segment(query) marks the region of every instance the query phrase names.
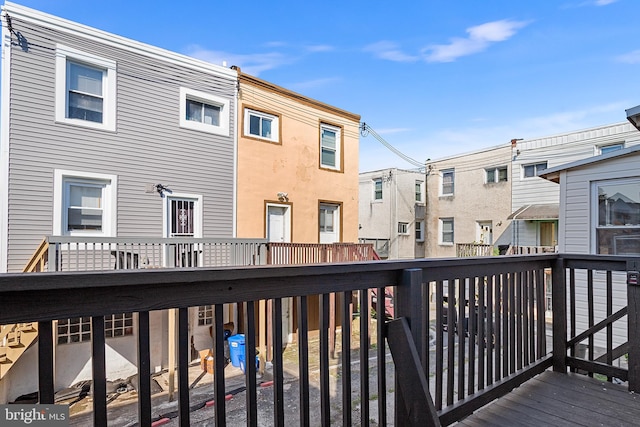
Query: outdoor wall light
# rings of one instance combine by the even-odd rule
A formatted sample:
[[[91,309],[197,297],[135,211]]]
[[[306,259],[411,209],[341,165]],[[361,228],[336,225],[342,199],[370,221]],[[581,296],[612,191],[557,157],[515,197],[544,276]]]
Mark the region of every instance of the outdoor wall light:
[[[288,193],[284,192],[278,192],[277,194],[278,200],[282,202],[286,202],[289,200],[288,195]]]

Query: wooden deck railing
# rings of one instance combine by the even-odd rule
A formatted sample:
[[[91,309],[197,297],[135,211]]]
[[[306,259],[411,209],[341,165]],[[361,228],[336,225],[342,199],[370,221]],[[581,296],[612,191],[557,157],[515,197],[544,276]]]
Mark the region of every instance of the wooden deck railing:
[[[267,264],[284,265],[308,264],[365,261],[379,259],[374,249],[372,244],[334,243],[329,244],[303,243],[287,243],[269,242],[268,249]]]
[[[488,256],[492,256],[494,251],[493,245],[486,244],[472,243],[456,243],[456,257],[467,257]]]
[[[295,297],[298,314],[298,381],[300,392],[295,398],[299,411],[294,422],[308,425],[313,410],[319,412],[322,425],[328,425],[339,407],[343,425],[367,424],[371,418],[380,425],[447,425],[457,421],[551,366],[557,371],[577,370],[627,381],[631,390],[640,392],[640,287],[626,285],[627,271],[638,271],[638,258],[549,254],[530,256],[347,263],[306,266],[265,266],[156,271],[152,270],[70,273],[45,273],[37,275],[0,274],[0,300],[13,302],[0,310],[0,324],[39,321],[38,368],[40,403],[54,403],[53,319],[91,315],[93,324],[94,425],[107,425],[104,315],[121,312],[137,312],[138,370],[141,379],[150,379],[149,311],[175,308],[178,312],[178,408],[181,425],[190,425],[190,401],[187,371],[189,360],[188,307],[212,303],[215,315],[213,347],[216,360],[223,359],[222,305],[236,301],[244,305],[247,361],[254,355],[256,321],[253,307],[263,299],[273,302],[274,378],[273,411],[275,425],[292,422],[285,418],[282,355],[282,298]],[[367,291],[374,289],[382,299],[385,286],[395,286],[395,319],[375,324],[378,336],[387,338],[396,370],[396,385],[386,383],[386,346],[379,342],[375,350],[369,345],[368,323],[361,318],[359,339],[352,341],[349,321],[343,325],[342,349],[359,349],[355,361],[350,351],[340,352],[341,388],[335,391],[329,383],[329,293],[343,293],[337,312],[348,315],[348,298],[354,291],[360,294],[364,310],[368,310]],[[318,382],[309,377],[310,364],[308,343],[309,297],[317,295],[320,330]],[[544,319],[544,269],[553,270],[553,353],[547,346],[548,329]],[[257,425],[256,367],[248,363],[246,374],[246,425]],[[225,424],[225,380],[223,364],[215,364],[214,380],[215,420],[218,425]],[[138,392],[140,426],[152,423],[150,382],[141,380]],[[367,373],[372,359],[375,363],[376,390],[371,390],[367,375],[351,376],[354,366]],[[387,391],[395,390],[395,414],[387,414]],[[616,358],[628,352],[628,368],[615,366]],[[318,386],[319,401],[310,401],[309,389]],[[360,410],[355,412],[351,394],[359,393]],[[604,295],[604,308],[599,307],[599,298]],[[36,293],[39,302],[36,308],[32,301]],[[429,336],[435,334],[435,343],[430,343]],[[626,314],[628,325],[620,324]],[[578,352],[581,342],[587,350]],[[369,411],[375,403],[378,411]]]

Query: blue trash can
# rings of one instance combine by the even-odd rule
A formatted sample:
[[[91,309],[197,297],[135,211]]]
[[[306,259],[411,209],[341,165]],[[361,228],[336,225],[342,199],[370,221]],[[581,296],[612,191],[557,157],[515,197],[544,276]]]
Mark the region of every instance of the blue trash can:
[[[245,357],[245,338],[244,334],[235,334],[237,335],[230,336],[227,340],[229,344],[229,349],[231,362],[234,367],[239,367],[242,365],[240,363],[241,357],[243,361]]]
[[[246,363],[245,355],[243,352],[240,357],[239,364],[240,362],[240,369],[241,369],[243,373],[245,373],[246,365],[245,361]],[[255,356],[256,364],[256,370],[260,369],[259,368],[259,356],[257,355]]]

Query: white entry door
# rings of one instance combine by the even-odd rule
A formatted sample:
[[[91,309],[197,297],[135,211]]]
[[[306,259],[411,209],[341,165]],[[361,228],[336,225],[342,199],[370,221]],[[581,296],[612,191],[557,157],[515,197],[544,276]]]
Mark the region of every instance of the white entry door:
[[[492,225],[492,221],[477,221],[477,232],[476,241],[480,243],[489,245],[493,244]]]
[[[266,225],[266,236],[269,242],[282,242],[286,243],[291,241],[291,224],[290,205],[267,204]],[[289,343],[293,341],[293,318],[292,314],[293,302],[293,298],[282,298],[282,332],[286,342]],[[280,255],[280,261],[286,263],[288,259]],[[287,253],[283,251],[283,256]]]
[[[340,206],[332,204],[320,204],[319,213],[319,243],[334,243],[340,241]]]
[[[290,219],[289,206],[283,205],[267,204],[266,235],[269,242],[290,242]]]

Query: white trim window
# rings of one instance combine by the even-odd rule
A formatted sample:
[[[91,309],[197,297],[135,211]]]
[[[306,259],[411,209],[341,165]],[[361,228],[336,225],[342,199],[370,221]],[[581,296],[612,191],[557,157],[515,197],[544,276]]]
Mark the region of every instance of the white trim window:
[[[181,127],[224,136],[229,136],[230,106],[230,100],[219,96],[203,92],[182,87],[180,90],[180,125]]]
[[[415,180],[415,201],[419,203],[423,203],[424,201],[424,181],[420,180]]]
[[[522,174],[523,178],[531,178],[536,177],[542,172],[547,169],[548,166],[547,161],[533,164],[523,165],[522,168]]]
[[[329,169],[340,170],[341,166],[341,128],[323,123],[320,123],[320,167]]]
[[[383,182],[382,178],[377,178],[373,179],[373,200],[376,201],[381,201],[383,198]]]
[[[500,166],[502,167],[489,168],[485,169],[485,182],[489,183],[508,182],[508,171],[507,166]]]
[[[440,245],[453,245],[454,241],[454,218],[439,218],[440,238]]]
[[[623,255],[640,255],[640,179],[620,179],[612,180],[593,182],[594,206],[594,217],[596,222],[594,228],[595,253],[600,254]]]
[[[55,109],[57,122],[72,124],[111,131],[115,131],[116,113],[116,62],[61,45],[56,45],[56,105]]]
[[[204,306],[198,306],[198,326],[212,325],[214,316],[213,309],[213,305],[206,305]]]
[[[57,321],[57,343],[60,344],[87,342],[91,340],[92,329],[91,324],[91,317],[75,317],[77,318],[61,319]],[[122,313],[103,316],[104,320],[105,338],[113,338],[133,335],[133,313]]]
[[[409,224],[406,222],[398,222],[398,234],[403,235],[408,235],[409,233]]]
[[[425,239],[424,234],[424,228],[425,222],[423,221],[416,221],[415,224],[415,237],[417,242],[424,242]]]
[[[115,236],[116,227],[115,223],[116,217],[116,194],[117,176],[109,175],[56,170],[54,175],[54,235]]]
[[[279,117],[271,114],[265,113],[247,108],[244,108],[244,135],[247,136],[261,139],[276,143],[280,141],[279,134]]]
[[[455,169],[449,169],[441,171],[441,196],[450,196],[454,194],[454,189]]]
[[[613,143],[615,144],[611,144],[596,146],[596,155],[600,155],[624,149],[624,143]]]

